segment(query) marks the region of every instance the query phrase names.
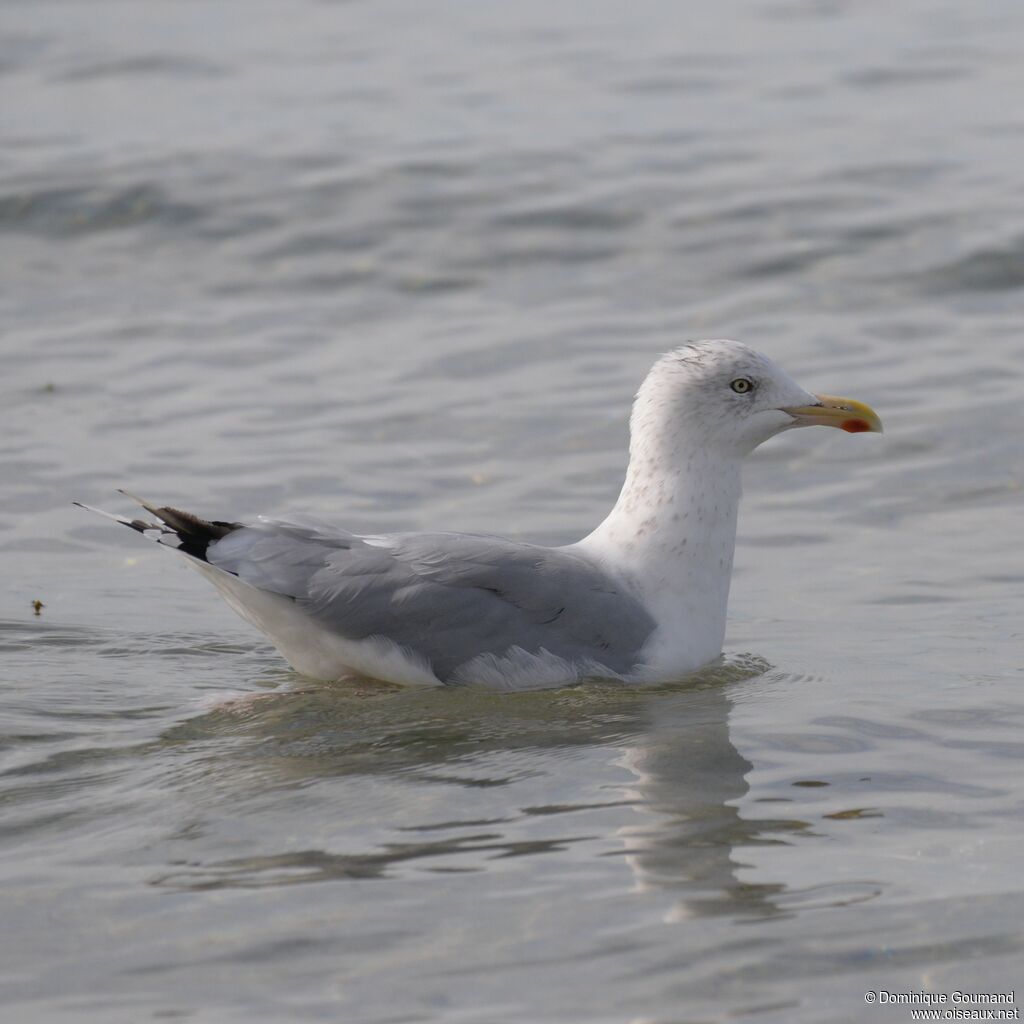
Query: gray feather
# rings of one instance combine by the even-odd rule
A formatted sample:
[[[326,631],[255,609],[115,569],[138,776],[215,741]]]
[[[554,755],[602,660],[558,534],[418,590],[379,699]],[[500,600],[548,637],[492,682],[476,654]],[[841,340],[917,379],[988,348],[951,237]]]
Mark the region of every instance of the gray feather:
[[[481,655],[505,656],[513,647],[535,654],[546,651],[571,662],[596,662],[621,675],[636,666],[640,651],[655,625],[647,610],[596,565],[570,550],[548,548],[487,536],[446,533],[400,534],[362,538],[306,516],[263,521],[234,531],[208,545],[207,561],[256,587],[290,597],[322,625],[350,640],[382,636],[425,658],[441,681],[449,680],[461,666]]]

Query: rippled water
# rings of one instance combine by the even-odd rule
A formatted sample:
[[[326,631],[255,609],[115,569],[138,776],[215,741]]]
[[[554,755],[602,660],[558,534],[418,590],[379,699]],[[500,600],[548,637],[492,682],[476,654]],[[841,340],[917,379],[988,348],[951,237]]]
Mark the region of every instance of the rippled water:
[[[1021,860],[1024,564],[1022,560],[1024,231],[1022,5],[906,2],[602,3],[47,3],[0,5],[0,248],[3,322],[0,432],[0,710],[0,1006],[11,1021],[605,1021],[909,1021],[906,1008],[865,1007],[864,991],[1008,991],[1019,981],[1024,942]],[[690,337],[725,335],[755,343],[811,387],[869,400],[887,422],[883,438],[804,430],[770,443],[748,467],[725,665],[694,682],[644,691],[598,686],[548,693],[417,692],[349,682],[311,688],[169,555],[70,507],[72,499],[123,509],[117,486],[220,517],[303,507],[361,529],[444,527],[569,542],[603,517],[622,479],[627,403],[655,354]]]

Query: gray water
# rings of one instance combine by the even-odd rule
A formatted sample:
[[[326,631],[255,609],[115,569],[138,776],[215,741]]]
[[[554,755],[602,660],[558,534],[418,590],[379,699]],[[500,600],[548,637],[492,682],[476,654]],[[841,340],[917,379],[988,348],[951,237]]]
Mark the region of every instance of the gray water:
[[[1022,850],[1024,359],[1024,7],[1016,0],[986,2],[516,3],[34,3],[0,4],[0,566],[0,1014],[9,1021],[679,1022],[910,1021],[909,1008],[865,1004],[864,992],[1007,992],[1020,983],[1024,949]],[[70,506],[73,499],[127,512],[117,487],[223,519],[304,508],[359,530],[450,528],[567,543],[601,520],[622,481],[629,398],[658,352],[695,336],[738,336],[770,354],[808,387],[868,400],[886,420],[884,437],[801,430],[769,443],[748,466],[724,663],[696,680],[644,691],[602,686],[517,695],[303,682],[185,566],[143,540]]]

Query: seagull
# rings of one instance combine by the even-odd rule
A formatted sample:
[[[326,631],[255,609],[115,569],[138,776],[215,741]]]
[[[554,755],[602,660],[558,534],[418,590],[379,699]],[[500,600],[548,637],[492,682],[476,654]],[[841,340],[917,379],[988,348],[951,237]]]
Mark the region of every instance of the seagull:
[[[556,548],[485,535],[446,532],[357,535],[310,515],[260,516],[253,523],[207,520],[169,506],[159,507],[130,495],[153,519],[130,518],[92,509],[178,552],[216,587],[235,611],[266,635],[297,673],[323,681],[355,676],[408,685],[479,685],[512,690],[566,685],[595,677],[649,685],[677,680],[718,659],[723,647],[744,458],[770,437],[791,428],[822,424],[852,433],[883,430],[878,414],[859,401],[806,391],[766,356],[733,339],[688,342],[658,359],[638,390],[630,417],[630,457],[622,492],[605,520],[580,541]]]

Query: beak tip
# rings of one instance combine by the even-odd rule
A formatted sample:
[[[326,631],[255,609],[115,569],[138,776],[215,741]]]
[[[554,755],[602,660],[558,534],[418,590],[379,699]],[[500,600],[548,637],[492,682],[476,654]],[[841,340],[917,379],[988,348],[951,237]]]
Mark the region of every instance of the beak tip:
[[[819,401],[814,405],[787,408],[783,410],[793,416],[797,420],[799,425],[811,425],[815,424],[836,427],[850,433],[872,432],[883,433],[883,426],[880,418],[872,408],[864,403],[851,399],[822,394],[813,396]]]
[[[852,433],[868,432],[885,433],[880,420],[873,421],[857,418],[843,421],[840,426],[844,431]]]

